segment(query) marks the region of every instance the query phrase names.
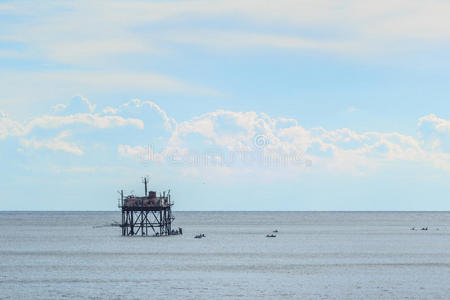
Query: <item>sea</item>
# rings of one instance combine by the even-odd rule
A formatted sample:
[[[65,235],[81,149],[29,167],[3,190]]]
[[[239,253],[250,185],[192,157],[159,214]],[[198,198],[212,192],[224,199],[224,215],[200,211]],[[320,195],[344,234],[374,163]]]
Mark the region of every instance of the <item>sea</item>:
[[[119,212],[0,212],[0,299],[450,299],[450,212],[187,212],[175,211],[174,227],[183,227],[183,235],[164,237],[122,237],[120,227],[103,226],[121,219]],[[195,234],[205,234],[203,239],[194,239]],[[274,239],[265,236],[276,230]]]

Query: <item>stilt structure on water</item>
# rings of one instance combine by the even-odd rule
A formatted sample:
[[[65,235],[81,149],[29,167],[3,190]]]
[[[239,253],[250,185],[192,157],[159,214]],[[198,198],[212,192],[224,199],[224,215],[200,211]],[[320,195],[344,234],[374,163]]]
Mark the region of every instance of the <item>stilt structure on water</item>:
[[[182,234],[182,229],[172,230],[172,223],[175,218],[172,214],[171,208],[174,204],[171,200],[170,191],[165,191],[158,196],[155,191],[147,191],[148,178],[144,177],[143,181],[145,188],[145,196],[141,197],[133,195],[124,196],[123,190],[120,191],[119,208],[121,208],[122,214],[122,220],[121,227],[123,236],[146,236],[150,235],[155,236],[162,236]]]

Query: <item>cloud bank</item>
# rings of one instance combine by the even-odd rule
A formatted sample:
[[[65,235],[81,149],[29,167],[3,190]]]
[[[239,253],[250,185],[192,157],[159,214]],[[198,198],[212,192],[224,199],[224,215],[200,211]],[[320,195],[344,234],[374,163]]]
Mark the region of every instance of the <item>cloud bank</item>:
[[[417,122],[417,136],[411,136],[396,132],[358,132],[348,128],[329,130],[322,127],[305,128],[299,120],[270,116],[265,113],[218,110],[202,114],[185,121],[178,121],[154,102],[134,99],[116,107],[108,106],[100,110],[86,97],[75,97],[69,104],[60,104],[54,107],[52,114],[37,116],[28,121],[14,120],[4,112],[0,112],[0,143],[12,143],[18,140],[20,146],[31,152],[50,151],[85,157],[97,156],[99,147],[112,152],[115,160],[130,159],[143,163],[156,163],[168,166],[178,165],[190,169],[212,168],[225,170],[229,173],[246,171],[255,172],[265,169],[289,169],[293,174],[309,169],[331,172],[349,172],[353,174],[362,175],[381,166],[394,166],[399,163],[413,163],[450,172],[450,149],[449,145],[450,121],[431,114],[420,118]]]

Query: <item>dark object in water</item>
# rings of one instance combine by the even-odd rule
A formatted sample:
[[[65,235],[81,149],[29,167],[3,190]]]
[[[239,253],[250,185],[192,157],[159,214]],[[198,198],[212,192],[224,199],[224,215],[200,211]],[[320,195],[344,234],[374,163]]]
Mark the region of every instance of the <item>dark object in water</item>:
[[[265,236],[269,238],[273,238],[278,237],[276,235],[272,234],[268,234]]]
[[[272,232],[274,233],[278,233],[279,231],[277,229]]]
[[[205,234],[199,234],[195,236],[194,237],[194,238],[199,239],[206,237]]]
[[[99,225],[93,226],[94,230],[95,228],[110,227],[121,227],[122,225],[116,221],[114,220],[113,219],[112,223],[103,225]]]
[[[171,234],[172,235],[182,235],[182,228],[180,227],[179,226],[178,230],[176,230],[172,229]]]
[[[118,222],[114,220],[113,220],[111,224],[110,225],[110,226],[115,227],[120,227],[123,225]]]
[[[428,227],[424,227],[420,230],[425,231],[429,230],[428,229]]]

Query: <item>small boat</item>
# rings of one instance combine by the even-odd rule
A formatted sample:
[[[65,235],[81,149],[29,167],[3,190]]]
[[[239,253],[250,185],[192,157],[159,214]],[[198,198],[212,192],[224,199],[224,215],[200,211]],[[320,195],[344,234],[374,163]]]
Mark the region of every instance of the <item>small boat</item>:
[[[278,233],[279,231],[277,229],[272,232],[274,233]]]
[[[184,234],[182,232],[182,228],[180,227],[179,226],[178,230],[172,229],[171,231],[171,235],[180,235]]]
[[[195,235],[194,238],[199,239],[203,238],[206,236],[203,234],[197,234],[199,235]]]
[[[273,238],[278,237],[276,235],[272,234],[268,234],[265,236],[269,238]]]
[[[118,223],[118,222],[113,220],[112,223],[107,224],[103,225],[96,225],[92,227],[95,228],[99,228],[112,226],[110,227],[122,227],[122,224]]]
[[[110,225],[110,226],[115,227],[123,227],[121,226],[123,225],[118,222],[113,220],[111,224]]]

